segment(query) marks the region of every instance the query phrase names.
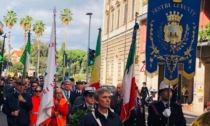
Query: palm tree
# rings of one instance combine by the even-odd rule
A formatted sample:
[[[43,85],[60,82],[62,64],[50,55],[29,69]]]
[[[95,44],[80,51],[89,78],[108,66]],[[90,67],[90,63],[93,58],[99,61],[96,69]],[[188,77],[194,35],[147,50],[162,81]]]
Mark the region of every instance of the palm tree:
[[[66,40],[67,36],[67,27],[70,21],[72,21],[72,15],[73,15],[70,9],[66,8],[65,8],[61,11],[60,18],[62,23],[65,27],[65,33],[64,40],[65,38],[64,43],[64,52],[65,52],[67,45],[66,46],[67,38]],[[66,66],[63,66],[63,78],[65,75],[65,68],[64,67]]]
[[[32,22],[33,18],[27,15],[26,16],[20,19],[20,24],[24,31],[24,46],[26,43],[26,32],[31,29]]]
[[[40,52],[40,39],[39,41],[40,35],[41,37],[45,29],[45,25],[42,20],[38,20],[34,23],[36,24],[33,24],[33,30],[35,33],[37,37],[37,42],[38,46],[37,44],[38,49],[37,56],[37,72],[36,70],[38,76],[39,70],[39,66]]]
[[[7,10],[7,13],[4,17],[4,21],[6,25],[9,30],[8,33],[8,62],[10,62],[10,51],[11,47],[10,42],[10,36],[11,30],[14,25],[17,21],[17,14],[12,10]],[[9,68],[8,66],[8,70],[9,72]]]
[[[67,27],[70,21],[71,23],[72,19],[72,15],[73,15],[70,9],[66,8],[65,8],[61,11],[60,18],[62,23],[65,27],[65,41],[64,39],[65,43],[64,42],[65,46],[64,48],[66,51],[66,43],[67,39],[66,41],[67,35]]]

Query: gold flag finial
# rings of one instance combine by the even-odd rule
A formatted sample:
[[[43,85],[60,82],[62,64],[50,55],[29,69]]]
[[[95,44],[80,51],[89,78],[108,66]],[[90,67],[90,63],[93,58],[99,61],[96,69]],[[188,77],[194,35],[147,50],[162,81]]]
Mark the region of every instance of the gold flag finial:
[[[179,3],[183,1],[181,0],[173,0],[173,2]]]

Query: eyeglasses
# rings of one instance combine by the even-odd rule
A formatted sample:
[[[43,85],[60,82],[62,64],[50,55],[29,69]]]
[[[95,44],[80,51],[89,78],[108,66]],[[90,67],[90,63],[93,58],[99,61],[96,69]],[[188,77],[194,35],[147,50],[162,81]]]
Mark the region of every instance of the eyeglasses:
[[[8,81],[12,81],[14,80],[10,80]]]
[[[87,96],[91,98],[95,97],[94,96],[94,94],[88,94]]]
[[[34,85],[33,85],[30,87],[38,87]]]
[[[41,93],[43,91],[41,90],[35,90],[36,93]]]

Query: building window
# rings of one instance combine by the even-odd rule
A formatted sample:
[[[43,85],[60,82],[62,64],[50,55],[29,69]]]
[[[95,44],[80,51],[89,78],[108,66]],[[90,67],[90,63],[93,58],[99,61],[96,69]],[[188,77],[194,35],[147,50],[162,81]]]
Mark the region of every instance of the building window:
[[[126,22],[127,19],[127,0],[124,5],[124,25],[127,21]]]
[[[112,13],[112,22],[111,29],[113,32],[114,22],[114,10]]]
[[[135,0],[132,0],[132,13],[131,17],[132,15],[131,19],[134,19],[135,11],[134,13],[135,9]]]
[[[119,27],[120,19],[120,6],[118,9],[118,13],[117,24],[117,29]]]

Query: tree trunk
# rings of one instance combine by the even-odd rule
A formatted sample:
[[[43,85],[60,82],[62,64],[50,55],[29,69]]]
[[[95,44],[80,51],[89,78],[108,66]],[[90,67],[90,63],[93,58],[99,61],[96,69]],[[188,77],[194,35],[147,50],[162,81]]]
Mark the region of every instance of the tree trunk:
[[[24,41],[23,46],[27,45],[26,44],[26,30],[24,30]]]
[[[39,71],[40,57],[40,41],[38,36],[37,41],[37,70],[36,74],[37,72],[37,78],[39,75]]]
[[[10,58],[11,60],[10,52],[11,48],[10,39],[11,35],[11,31],[9,29],[8,36],[8,61],[7,66],[8,70],[7,70],[9,74],[10,70],[10,67],[9,62],[11,61]]]

